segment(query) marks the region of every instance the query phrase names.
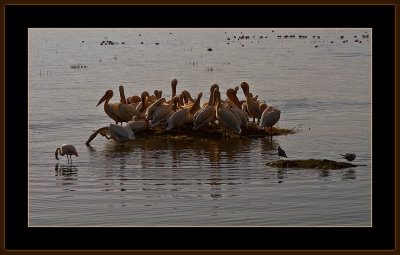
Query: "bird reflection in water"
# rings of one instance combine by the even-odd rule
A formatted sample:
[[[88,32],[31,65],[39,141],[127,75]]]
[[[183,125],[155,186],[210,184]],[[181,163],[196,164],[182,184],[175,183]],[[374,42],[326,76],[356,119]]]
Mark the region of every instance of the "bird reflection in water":
[[[78,180],[77,175],[78,177],[78,169],[76,166],[68,165],[61,165],[57,163],[55,166],[55,176],[60,178],[57,178],[57,185],[61,184],[62,185],[72,185]],[[68,190],[73,191],[75,190],[70,190],[70,189]]]
[[[342,180],[356,179],[356,171],[354,169],[350,168],[345,170],[344,171],[344,172],[342,176]]]

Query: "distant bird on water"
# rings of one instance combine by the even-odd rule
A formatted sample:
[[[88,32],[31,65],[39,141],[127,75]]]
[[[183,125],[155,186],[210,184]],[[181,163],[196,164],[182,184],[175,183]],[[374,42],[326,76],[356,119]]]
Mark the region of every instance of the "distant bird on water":
[[[284,150],[283,150],[279,145],[277,149],[278,151],[278,156],[281,157],[286,157],[287,159],[287,156]]]
[[[78,157],[78,154],[74,146],[70,144],[63,144],[61,147],[61,149],[59,148],[56,149],[55,153],[55,157],[58,161],[59,160],[58,156],[58,152],[61,156],[67,155],[68,163],[69,161],[68,155],[69,155],[71,159],[71,164],[72,162],[72,155],[74,155]]]
[[[341,154],[341,156],[344,156],[342,157],[349,161],[353,161],[356,157],[357,156],[353,153],[345,153],[347,154]]]

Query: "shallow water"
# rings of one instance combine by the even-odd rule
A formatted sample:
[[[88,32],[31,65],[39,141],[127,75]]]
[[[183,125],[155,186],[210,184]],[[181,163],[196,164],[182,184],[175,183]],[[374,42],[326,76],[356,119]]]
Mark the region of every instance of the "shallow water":
[[[217,29],[29,29],[29,226],[371,226],[371,31],[366,29],[273,29]],[[237,86],[243,81],[249,82],[251,92],[282,111],[278,127],[300,129],[298,133],[292,135],[257,138],[178,139],[161,137],[143,138],[139,136],[133,143],[120,145],[98,135],[88,147],[84,144],[94,130],[113,122],[97,103],[108,88],[114,90],[115,95],[111,102],[119,102],[118,85],[124,85],[127,96],[160,89],[168,100],[171,96],[170,83],[174,77],[179,81],[177,91],[187,90],[194,96],[203,91],[202,103],[208,100],[210,85],[218,83],[222,91]],[[355,164],[366,165],[344,170],[278,169],[267,167],[266,163],[277,159],[276,149],[279,144],[291,159],[319,158],[341,161],[339,153],[356,152]],[[70,165],[64,156],[58,162],[54,157],[54,150],[64,143],[74,144],[79,154]],[[105,37],[117,43],[113,45],[99,45]],[[237,40],[240,35],[250,36],[248,39]],[[238,98],[244,99],[243,92],[239,89]],[[293,34],[296,38],[283,38]]]

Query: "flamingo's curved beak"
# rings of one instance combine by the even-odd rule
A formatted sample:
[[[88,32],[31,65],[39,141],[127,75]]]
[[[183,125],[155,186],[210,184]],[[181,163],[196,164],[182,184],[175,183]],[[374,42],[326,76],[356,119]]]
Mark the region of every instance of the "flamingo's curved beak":
[[[59,160],[57,150],[55,153],[55,157],[58,161]]]

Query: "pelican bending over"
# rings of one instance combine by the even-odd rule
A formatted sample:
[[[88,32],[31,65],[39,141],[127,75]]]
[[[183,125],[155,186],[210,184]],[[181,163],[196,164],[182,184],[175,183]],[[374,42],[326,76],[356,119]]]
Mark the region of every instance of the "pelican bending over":
[[[272,132],[272,127],[279,121],[281,112],[280,110],[271,106],[269,106],[263,111],[260,122],[260,126],[263,128],[267,127],[266,128],[270,127],[270,128]]]
[[[127,104],[127,103],[124,92],[124,88],[123,86],[119,86],[120,95],[121,99],[121,102],[118,106],[118,112],[120,116],[123,120],[124,122],[128,122],[131,121],[134,116],[140,116],[140,113],[133,104]]]
[[[69,161],[68,155],[69,157],[70,155],[71,162],[72,164],[72,155],[74,155],[78,157],[78,154],[74,146],[70,144],[63,144],[61,147],[61,149],[59,148],[56,149],[55,153],[55,157],[58,161],[59,160],[58,156],[58,152],[61,156],[67,155],[68,163]]]
[[[135,138],[132,129],[128,126],[123,126],[112,124],[111,123],[109,127],[109,131],[110,133],[112,138],[118,142],[124,142],[133,140]]]
[[[259,107],[259,102],[252,97],[249,92],[249,86],[246,82],[242,82],[241,85],[241,87],[245,95],[246,99],[247,110],[253,119],[253,122],[254,124],[256,117],[259,121],[262,113]]]
[[[168,131],[175,127],[178,127],[183,125],[187,123],[192,123],[193,121],[193,116],[200,107],[200,100],[202,96],[202,93],[198,93],[198,97],[193,105],[189,108],[183,108],[176,112],[172,114],[169,120],[167,121],[165,130]]]
[[[215,100],[216,98],[216,116],[220,124],[226,129],[230,129],[238,133],[242,132],[241,131],[240,126],[240,119],[232,112],[224,106],[221,103],[220,93],[219,90],[215,90],[214,95]]]
[[[109,103],[109,101],[113,96],[113,91],[111,90],[107,90],[104,96],[101,98],[96,106],[96,107],[105,101],[104,106],[104,110],[106,114],[118,124],[118,122],[121,122],[121,125],[123,121],[124,121],[119,114],[118,109],[118,105],[122,102],[118,103]]]

